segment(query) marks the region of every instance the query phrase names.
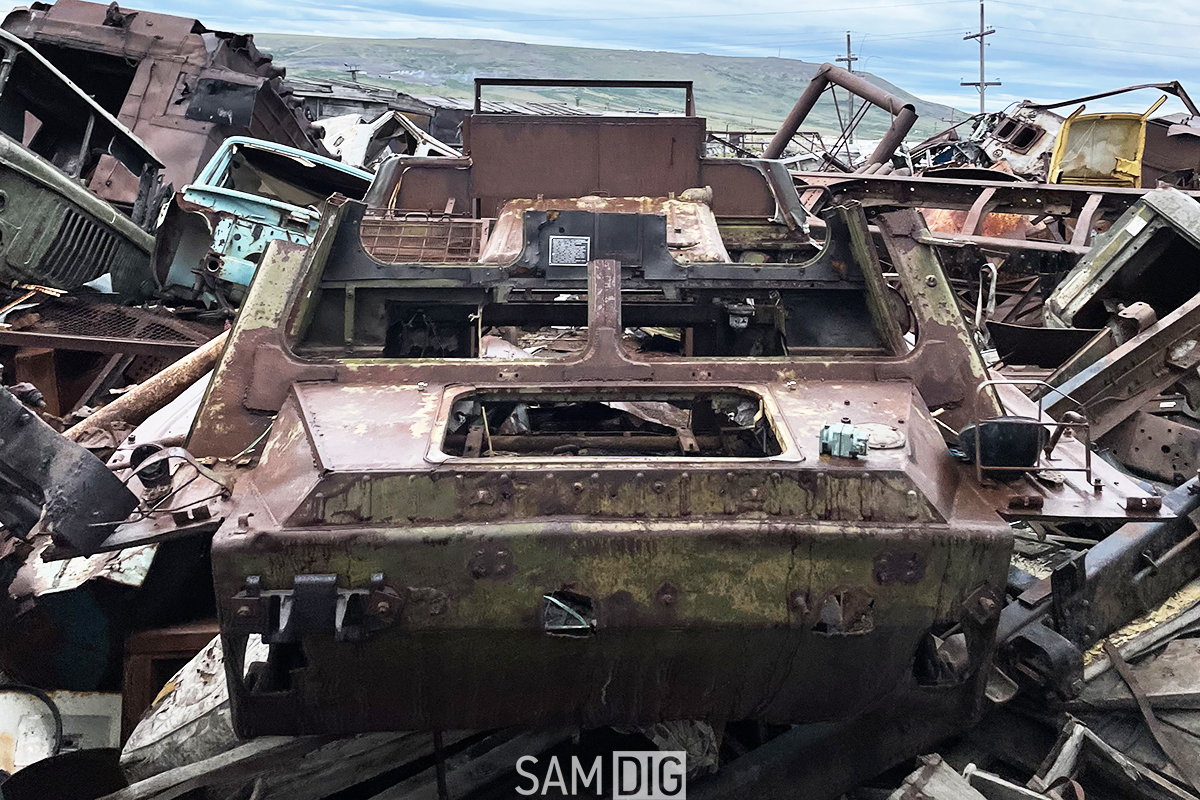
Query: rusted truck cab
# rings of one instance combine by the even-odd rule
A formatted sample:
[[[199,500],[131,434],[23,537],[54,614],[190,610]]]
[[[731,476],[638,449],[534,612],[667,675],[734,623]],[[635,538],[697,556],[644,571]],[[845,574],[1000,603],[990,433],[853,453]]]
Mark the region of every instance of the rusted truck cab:
[[[859,206],[832,206],[821,213],[825,237],[804,259],[734,262],[724,231],[745,232],[749,216],[730,223],[732,188],[720,185],[637,196],[534,195],[498,202],[494,215],[422,218],[338,197],[330,199],[310,249],[274,242],[262,260],[189,442],[195,455],[245,461],[211,549],[235,723],[241,735],[419,729],[473,729],[561,720],[588,726],[679,719],[836,722],[888,706],[964,722],[979,706],[1007,575],[1012,532],[999,512],[1014,491],[1002,482],[984,488],[942,434],[1001,412],[947,282],[911,211],[879,217],[895,286],[889,285]],[[634,135],[606,118],[592,121],[592,139]],[[739,165],[770,198],[770,166],[743,163]],[[1057,498],[1021,507],[1016,514],[1053,514]],[[792,229],[762,216],[763,243]],[[479,149],[453,169],[485,169]]]
[[[0,32],[0,281],[32,283],[71,290],[110,271],[117,292],[139,286],[146,280],[153,238],[145,229],[152,227],[162,192],[158,175],[162,165],[144,143],[33,48],[7,31]],[[101,172],[128,179],[135,186],[128,206],[117,207],[84,187]]]

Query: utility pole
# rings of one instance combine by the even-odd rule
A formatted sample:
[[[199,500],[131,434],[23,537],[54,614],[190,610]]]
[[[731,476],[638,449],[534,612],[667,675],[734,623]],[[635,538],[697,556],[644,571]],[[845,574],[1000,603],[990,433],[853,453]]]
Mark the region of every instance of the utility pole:
[[[847,30],[846,37],[846,55],[835,59],[836,62],[845,62],[847,66],[847,71],[853,74],[853,63],[860,59],[851,52],[851,34]],[[849,108],[846,123],[849,127],[853,118],[853,94],[847,91]],[[853,143],[853,130],[851,128],[847,136],[847,143]]]
[[[1001,81],[988,82],[985,78],[985,37],[996,32],[994,28],[985,28],[984,0],[980,0],[980,25],[979,32],[965,35],[963,40],[975,39],[979,40],[979,80],[975,82],[960,81],[960,85],[977,87],[980,98],[980,114],[986,113],[985,104],[986,87],[991,86],[1001,86]]]

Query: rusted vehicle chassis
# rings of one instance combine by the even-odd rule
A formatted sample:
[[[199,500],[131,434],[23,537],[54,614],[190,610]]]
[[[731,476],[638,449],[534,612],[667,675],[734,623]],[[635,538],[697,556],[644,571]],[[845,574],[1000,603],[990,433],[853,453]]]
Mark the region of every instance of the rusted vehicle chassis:
[[[261,460],[240,479],[213,545],[213,563],[235,722],[241,735],[407,729],[459,729],[566,720],[588,725],[648,723],[665,719],[757,720],[784,723],[840,721],[899,701],[966,721],[978,705],[1007,573],[1012,534],[967,467],[952,458],[929,412],[935,404],[951,426],[998,413],[988,395],[976,391],[984,373],[936,260],[911,237],[920,223],[910,211],[883,222],[898,243],[893,260],[921,332],[910,352],[884,309],[886,289],[860,208],[842,206],[825,213],[831,236],[822,254],[803,265],[692,264],[671,281],[681,294],[715,288],[859,293],[884,336],[875,346],[850,351],[798,347],[777,358],[643,357],[623,346],[622,292],[649,290],[637,264],[622,265],[599,252],[571,278],[538,280],[546,290],[587,292],[587,347],[561,360],[408,359],[367,355],[347,325],[345,351],[311,344],[328,310],[363,304],[371,291],[480,291],[521,283],[520,275],[491,264],[396,265],[377,262],[361,247],[362,204],[334,200],[309,251],[275,242],[262,261],[188,446],[198,456],[229,456],[266,433]],[[681,451],[623,456],[574,450],[499,453],[522,438],[492,429],[483,454],[453,438],[454,418],[465,402],[703,403],[721,393],[755,399],[774,444],[754,457],[698,456]],[[822,428],[844,418],[897,430],[904,446],[845,457],[820,454]],[[271,645],[266,663],[243,663],[251,634]]]

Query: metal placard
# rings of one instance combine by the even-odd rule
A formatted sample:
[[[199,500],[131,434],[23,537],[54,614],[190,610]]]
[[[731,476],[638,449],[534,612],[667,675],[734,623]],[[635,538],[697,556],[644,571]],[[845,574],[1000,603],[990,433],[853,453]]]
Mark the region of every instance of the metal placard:
[[[586,266],[590,260],[590,237],[580,236],[551,235],[549,239],[549,266]]]

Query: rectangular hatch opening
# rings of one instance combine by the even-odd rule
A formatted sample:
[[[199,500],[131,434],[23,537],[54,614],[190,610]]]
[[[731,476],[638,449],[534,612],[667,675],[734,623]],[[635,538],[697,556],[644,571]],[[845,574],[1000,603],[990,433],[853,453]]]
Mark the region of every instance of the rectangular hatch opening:
[[[473,458],[506,457],[625,457],[764,458],[779,455],[783,450],[762,398],[749,392],[734,390],[687,392],[633,390],[622,392],[474,392],[459,398],[452,408],[442,445],[446,455]]]

